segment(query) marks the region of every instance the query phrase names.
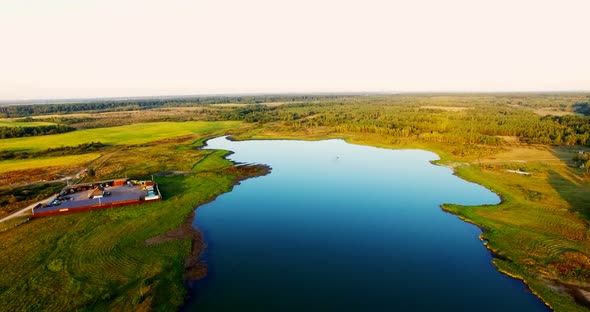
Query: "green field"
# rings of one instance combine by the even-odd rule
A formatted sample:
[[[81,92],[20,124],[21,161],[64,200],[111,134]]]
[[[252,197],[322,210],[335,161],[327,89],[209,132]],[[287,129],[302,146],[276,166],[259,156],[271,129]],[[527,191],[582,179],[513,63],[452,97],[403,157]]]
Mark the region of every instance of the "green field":
[[[111,145],[119,145],[124,144],[129,145],[146,143],[175,137],[238,127],[241,122],[231,121],[225,121],[221,122],[163,122],[145,123],[115,127],[79,130],[67,133],[53,135],[33,137],[5,139],[0,141],[0,151],[37,151],[64,146],[76,146],[83,143],[98,142]]]
[[[87,163],[100,157],[102,155],[95,153],[91,153],[87,154],[75,155],[56,157],[38,158],[30,159],[8,160],[0,161],[0,173],[21,170],[43,168],[56,166],[61,167]]]

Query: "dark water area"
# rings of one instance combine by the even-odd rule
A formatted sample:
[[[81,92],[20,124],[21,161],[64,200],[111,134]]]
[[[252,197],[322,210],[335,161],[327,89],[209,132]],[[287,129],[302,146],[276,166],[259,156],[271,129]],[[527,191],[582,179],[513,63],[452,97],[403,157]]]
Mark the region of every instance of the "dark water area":
[[[204,256],[209,272],[208,277],[194,284],[185,311],[548,311],[545,305],[525,288],[523,283],[501,274],[492,266],[490,254],[478,239],[480,229],[440,210],[442,202],[466,205],[495,204],[500,201],[497,195],[479,185],[465,181],[453,175],[451,169],[433,165],[428,162],[439,158],[435,153],[419,150],[391,150],[348,144],[341,140],[330,140],[314,142],[292,141],[255,141],[231,142],[223,137],[208,141],[208,148],[234,151],[229,158],[235,162],[266,164],[273,168],[269,175],[244,181],[232,191],[197,209],[194,226],[203,232],[207,247]]]

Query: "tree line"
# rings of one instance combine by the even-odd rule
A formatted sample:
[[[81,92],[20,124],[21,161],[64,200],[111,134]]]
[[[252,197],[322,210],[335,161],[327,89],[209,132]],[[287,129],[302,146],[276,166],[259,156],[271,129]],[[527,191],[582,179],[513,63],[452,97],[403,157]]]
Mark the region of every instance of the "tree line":
[[[55,134],[68,132],[76,130],[76,128],[67,125],[59,124],[54,125],[35,126],[15,127],[0,127],[0,139],[14,138],[21,137],[37,136],[42,135]]]
[[[49,148],[45,150],[36,152],[16,151],[0,151],[0,160],[17,159],[26,159],[40,157],[48,157],[82,154],[93,152],[109,146],[100,142],[92,142],[90,143],[83,143],[76,146],[62,146],[54,148]]]
[[[25,105],[12,105],[0,107],[0,116],[8,118],[42,115],[55,114],[64,114],[80,112],[98,112],[122,110],[141,110],[165,107],[190,106],[220,104],[256,104],[274,102],[284,102],[313,101],[337,98],[340,96],[334,95],[263,95],[259,96],[204,96],[175,98],[153,99],[113,100],[88,101],[76,103],[31,104]]]

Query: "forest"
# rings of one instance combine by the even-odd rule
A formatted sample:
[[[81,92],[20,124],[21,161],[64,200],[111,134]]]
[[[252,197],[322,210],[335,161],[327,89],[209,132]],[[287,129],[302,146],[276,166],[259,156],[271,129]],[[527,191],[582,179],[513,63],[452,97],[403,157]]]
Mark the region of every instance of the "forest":
[[[572,106],[574,112],[587,116],[590,116],[590,103],[586,102],[581,102],[583,103],[577,103]]]
[[[468,103],[450,103],[441,99],[424,98],[407,104],[408,99],[403,97],[376,97],[362,99],[361,104],[358,98],[351,99],[345,98],[320,103],[303,103],[272,107],[253,105],[236,109],[224,115],[226,119],[261,123],[282,121],[284,126],[294,130],[312,127],[331,127],[341,132],[353,132],[368,133],[391,136],[397,138],[409,138],[426,141],[450,143],[485,144],[501,144],[505,136],[517,137],[521,142],[557,145],[579,145],[590,146],[590,117],[573,114],[561,114],[564,110],[555,111],[556,115],[548,114],[543,116],[536,113],[528,107],[543,104],[518,101],[516,105],[498,98],[494,101],[480,98]],[[575,102],[569,104],[565,98],[556,106],[539,106],[548,107],[572,108],[580,106]]]
[[[38,115],[59,114],[68,114],[78,112],[96,112],[119,111],[141,110],[165,107],[192,106],[214,104],[257,104],[269,102],[274,102],[287,101],[291,102],[298,101],[313,101],[321,99],[325,99],[336,98],[336,95],[262,95],[258,96],[201,96],[176,98],[119,100],[107,100],[85,101],[70,103],[34,104],[20,105],[8,105],[0,106],[0,117],[12,118]]]

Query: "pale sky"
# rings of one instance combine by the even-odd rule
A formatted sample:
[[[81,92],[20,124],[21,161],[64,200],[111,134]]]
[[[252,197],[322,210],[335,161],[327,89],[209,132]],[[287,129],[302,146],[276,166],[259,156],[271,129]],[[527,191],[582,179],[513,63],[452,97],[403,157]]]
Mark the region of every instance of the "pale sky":
[[[164,0],[0,0],[0,100],[24,99],[238,93],[327,92],[530,91],[590,91],[590,1],[586,0],[388,0],[293,0]]]

